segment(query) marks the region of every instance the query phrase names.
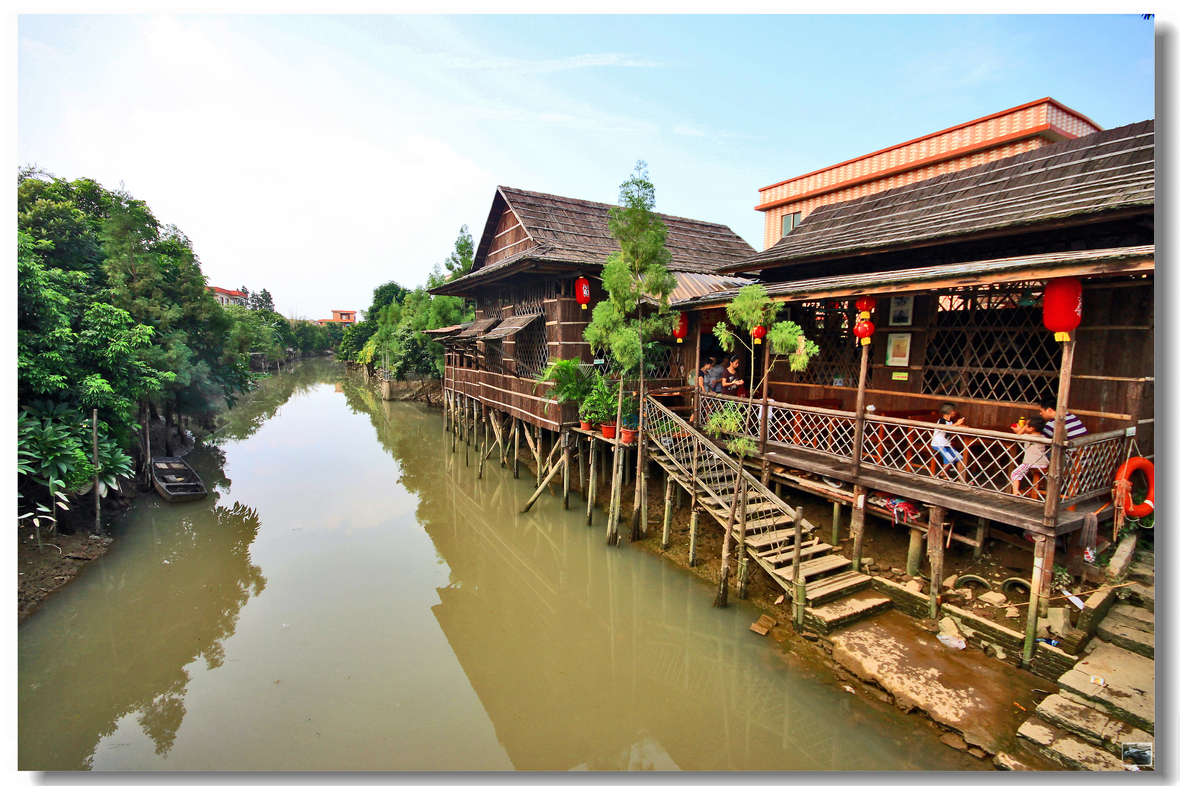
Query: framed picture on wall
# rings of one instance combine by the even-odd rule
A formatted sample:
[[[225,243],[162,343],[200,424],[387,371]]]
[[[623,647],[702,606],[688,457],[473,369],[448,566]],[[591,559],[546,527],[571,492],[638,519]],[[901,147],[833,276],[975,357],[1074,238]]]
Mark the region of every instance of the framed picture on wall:
[[[889,326],[912,326],[914,296],[896,296],[891,298],[891,302],[889,314]]]
[[[909,364],[912,333],[892,333],[888,336],[885,366],[907,367]]]

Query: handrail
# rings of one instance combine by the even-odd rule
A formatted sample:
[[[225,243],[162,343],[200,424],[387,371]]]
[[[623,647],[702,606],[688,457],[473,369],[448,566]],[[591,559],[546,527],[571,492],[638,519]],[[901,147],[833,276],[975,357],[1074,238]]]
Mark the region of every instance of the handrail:
[[[1047,445],[1052,445],[1052,440],[1043,436],[1031,435],[1020,435],[1010,432],[951,425],[884,416],[874,415],[866,415],[866,421],[943,431],[949,434],[962,434],[966,435],[993,438],[1001,437],[1005,439]]]
[[[771,398],[767,402],[767,406],[774,407],[788,408],[806,412],[827,415],[840,415],[854,418],[855,413],[844,410],[835,410],[796,404]],[[758,407],[762,407],[763,403],[761,399],[751,399],[747,397],[738,397],[706,391],[700,395],[709,398],[747,404]]]

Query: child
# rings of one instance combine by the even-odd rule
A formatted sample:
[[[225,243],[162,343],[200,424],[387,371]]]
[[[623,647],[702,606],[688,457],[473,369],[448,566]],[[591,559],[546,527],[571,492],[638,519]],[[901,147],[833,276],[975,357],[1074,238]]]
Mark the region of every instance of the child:
[[[1011,491],[1012,495],[1020,495],[1020,482],[1028,473],[1034,467],[1041,469],[1047,469],[1049,462],[1045,444],[1025,443],[1023,458],[1021,463],[1014,469],[1010,475],[1012,486]],[[1025,423],[1022,419],[1013,429],[1016,434],[1041,434],[1046,424],[1045,419],[1038,415],[1034,415]]]
[[[960,464],[962,460],[962,455],[952,447],[949,439],[945,431],[937,429],[933,432],[931,445],[946,467],[952,464]],[[962,426],[965,420],[962,416],[954,417],[957,415],[953,404],[947,402],[940,406],[940,416],[937,421],[938,425],[944,425]]]

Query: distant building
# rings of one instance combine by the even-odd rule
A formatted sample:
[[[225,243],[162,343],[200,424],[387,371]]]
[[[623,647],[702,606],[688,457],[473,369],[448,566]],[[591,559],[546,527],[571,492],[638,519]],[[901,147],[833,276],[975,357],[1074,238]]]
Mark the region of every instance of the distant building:
[[[317,320],[318,324],[323,325],[330,323],[338,323],[345,327],[356,324],[356,311],[336,310],[332,310],[332,318]]]
[[[224,306],[232,303],[243,306],[247,306],[247,295],[243,292],[235,290],[231,290],[213,286],[208,286],[207,289],[212,292],[220,304]]]
[[[970,121],[806,174],[761,188],[757,210],[765,213],[764,248],[768,249],[790,232],[815,209],[822,206],[851,200],[1037,149],[1056,142],[1085,136],[1103,130],[1086,117],[1050,98],[1038,100]]]

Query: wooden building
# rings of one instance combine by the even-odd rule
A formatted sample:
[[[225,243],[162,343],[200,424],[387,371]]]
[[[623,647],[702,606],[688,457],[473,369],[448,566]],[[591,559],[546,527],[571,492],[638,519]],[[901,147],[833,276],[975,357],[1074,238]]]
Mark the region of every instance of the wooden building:
[[[1146,121],[1066,141],[850,201],[818,207],[804,223],[766,250],[722,269],[725,273],[757,275],[772,298],[785,302],[783,317],[800,323],[822,349],[804,373],[791,373],[780,363],[772,373],[765,411],[759,389],[756,400],[700,395],[701,418],[723,405],[745,411],[745,433],[760,443],[758,462],[778,480],[853,505],[854,528],[874,494],[924,503],[928,511],[910,525],[934,545],[953,511],[978,524],[974,539],[961,530],[952,537],[980,546],[992,522],[1027,531],[1036,543],[1037,566],[1052,566],[1053,537],[1080,530],[1088,510],[1107,517],[1114,472],[1134,451],[1154,457],[1154,121]],[[1082,319],[1070,342],[1060,343],[1042,325],[1042,298],[1047,282],[1063,277],[1081,280]],[[1015,436],[1010,424],[1038,413],[1037,401],[1058,396],[1089,429],[1089,436],[1052,445],[1044,436]],[[711,331],[738,289],[702,295],[678,305],[690,313],[690,342]],[[875,336],[865,352],[852,334],[858,297],[875,297]],[[1030,444],[1056,456],[1050,469],[1038,469],[1014,489],[1009,476]],[[937,457],[934,432],[944,432],[963,459],[948,466]],[[966,419],[963,427],[936,426],[938,406],[949,401]]]
[[[500,186],[497,190],[469,273],[431,292],[474,299],[476,307],[474,323],[432,331],[446,348],[444,388],[533,426],[554,431],[578,424],[574,405],[560,406],[545,398],[535,379],[551,360],[575,358],[587,363],[606,360],[605,355],[595,358],[582,335],[594,305],[604,297],[598,277],[608,257],[619,248],[608,229],[610,205]],[[660,214],[668,229],[667,246],[672,258],[669,268],[679,283],[671,298],[675,301],[735,286],[741,278],[717,275],[718,267],[748,258],[755,250],[726,226]],[[668,338],[666,361],[653,382],[683,385],[692,370],[685,345]],[[584,310],[575,299],[574,282],[583,275],[591,282],[591,305]]]

